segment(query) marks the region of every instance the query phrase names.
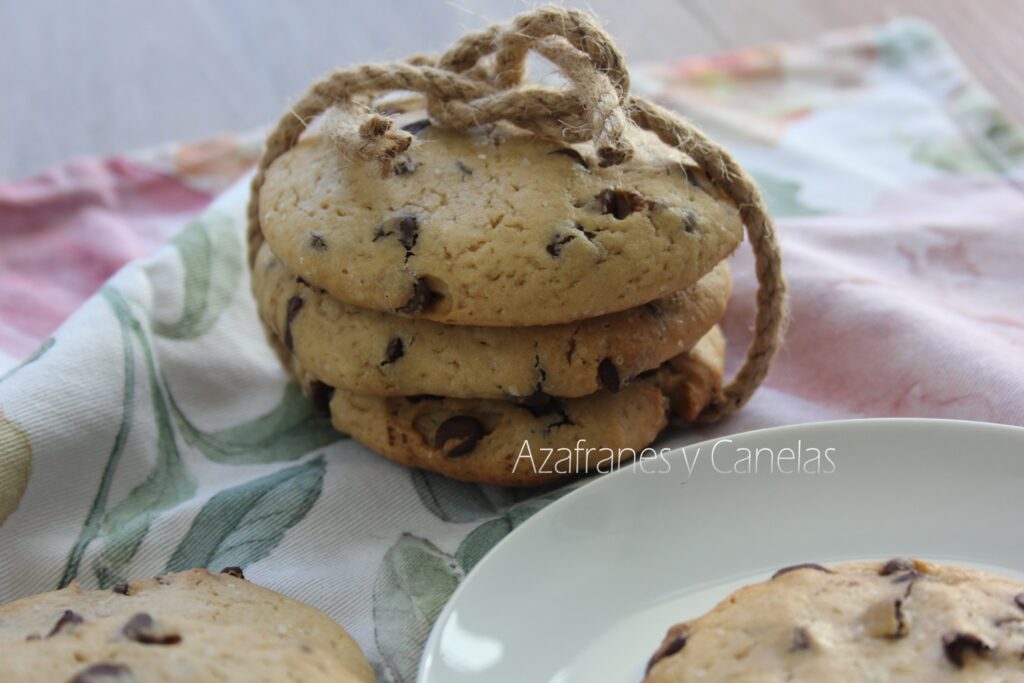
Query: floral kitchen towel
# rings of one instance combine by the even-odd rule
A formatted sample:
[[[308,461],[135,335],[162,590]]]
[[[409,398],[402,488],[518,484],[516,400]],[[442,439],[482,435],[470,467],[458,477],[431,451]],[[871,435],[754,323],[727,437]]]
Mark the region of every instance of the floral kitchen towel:
[[[77,578],[85,586],[110,586],[126,578],[198,566],[242,565],[250,579],[321,608],[352,631],[384,681],[413,681],[426,633],[454,588],[492,546],[569,486],[531,493],[460,483],[394,465],[330,429],[282,372],[257,323],[243,257],[245,177],[259,151],[249,138],[108,160],[76,162],[29,181],[0,184],[0,602],[55,588]],[[789,336],[765,387],[739,415],[721,425],[666,434],[658,445],[682,445],[732,431],[815,420],[868,416],[935,416],[1024,424],[1024,184],[1024,137],[931,30],[915,22],[826,36],[812,44],[776,46],[634,69],[636,89],[678,110],[732,149],[759,181],[779,222],[794,311]],[[735,291],[725,323],[734,365],[749,337],[754,285],[749,255],[734,257]]]

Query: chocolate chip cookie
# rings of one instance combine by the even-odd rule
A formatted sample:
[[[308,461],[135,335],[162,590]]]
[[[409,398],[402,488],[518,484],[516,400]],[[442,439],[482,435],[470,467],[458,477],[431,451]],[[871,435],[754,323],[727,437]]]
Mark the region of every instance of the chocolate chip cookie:
[[[590,143],[569,146],[553,143],[501,123],[464,131],[447,130],[430,123],[422,113],[403,114],[399,124],[416,135],[414,144],[394,163],[391,175],[381,178],[378,164],[344,156],[321,131],[314,130],[270,166],[260,196],[259,210],[264,239],[289,270],[342,302],[384,312],[462,325],[530,326],[565,323],[633,308],[693,285],[739,245],[743,228],[737,209],[688,157],[639,130],[633,131],[636,159],[618,166],[600,167]]]
[[[379,397],[330,388],[296,362],[292,367],[317,405],[331,413],[333,425],[388,458],[409,466],[435,471],[451,478],[513,486],[536,485],[586,471],[605,471],[622,462],[628,462],[655,439],[668,422],[671,404],[676,403],[684,416],[698,413],[720,382],[724,351],[721,334],[716,327],[687,354],[692,363],[667,363],[625,385],[576,398],[560,398],[538,393],[520,401],[452,398],[430,395],[399,397]],[[681,388],[705,386],[708,393],[700,397]],[[718,371],[718,381],[707,381]]]
[[[976,570],[897,558],[889,561],[852,563],[830,566],[806,564],[780,569],[771,580],[741,589],[702,617],[672,627],[649,663],[645,683],[680,683],[686,681],[769,681],[857,683],[865,681],[950,683],[965,682],[1024,681],[1024,583]]]
[[[534,394],[568,397],[584,396],[603,388],[613,388],[691,348],[723,315],[732,285],[727,263],[722,262],[700,280],[684,290],[642,306],[617,313],[560,325],[508,328],[447,325],[428,320],[415,320],[342,303],[285,269],[265,244],[259,252],[253,271],[253,288],[262,318],[286,347],[300,358],[304,367],[326,384],[357,393],[387,396],[430,394],[461,397],[525,399]]]
[[[0,607],[0,677],[5,683],[51,681],[90,683],[194,680],[241,681],[329,681],[369,683],[374,680],[372,669],[349,634],[318,610],[247,582],[236,567],[216,575],[200,569],[117,585],[109,590],[82,591],[75,583],[60,591],[28,597]]]

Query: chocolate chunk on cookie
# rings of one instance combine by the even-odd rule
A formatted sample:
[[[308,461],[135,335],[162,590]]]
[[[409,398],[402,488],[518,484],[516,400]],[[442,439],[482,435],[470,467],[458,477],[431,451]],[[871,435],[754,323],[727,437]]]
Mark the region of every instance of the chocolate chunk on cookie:
[[[439,425],[435,434],[434,443],[435,448],[448,457],[452,458],[461,456],[472,452],[486,432],[482,423],[474,417],[463,415],[458,415],[447,419]]]

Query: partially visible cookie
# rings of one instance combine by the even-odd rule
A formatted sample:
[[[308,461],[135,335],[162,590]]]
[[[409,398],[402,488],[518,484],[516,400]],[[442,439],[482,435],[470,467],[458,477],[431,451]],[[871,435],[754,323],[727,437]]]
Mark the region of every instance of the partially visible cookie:
[[[416,320],[344,304],[286,270],[265,244],[259,251],[253,271],[253,288],[262,318],[287,348],[300,358],[304,367],[324,383],[358,393],[385,396],[434,394],[452,397],[525,398],[537,392],[564,397],[578,397],[621,384],[691,348],[723,315],[732,286],[728,265],[723,261],[698,282],[677,293],[639,307],[600,317],[552,326],[507,328],[447,325],[427,320]]]
[[[605,471],[622,462],[627,462],[654,440],[668,422],[670,402],[661,387],[698,386],[704,381],[688,379],[703,357],[719,368],[725,350],[716,326],[707,342],[701,341],[693,364],[680,363],[677,370],[668,363],[613,392],[605,389],[583,397],[563,399],[541,394],[519,404],[508,400],[446,398],[437,396],[377,397],[332,388],[319,381],[296,361],[292,364],[298,377],[318,405],[329,409],[334,426],[387,457],[408,466],[434,471],[454,479],[513,486],[536,485],[585,471]],[[689,398],[703,406],[711,397],[710,393],[701,400],[694,395]],[[688,415],[695,407],[682,402]],[[704,383],[710,391],[717,383]]]
[[[0,644],[0,679],[7,683],[167,683],[175,682],[264,683],[360,683],[373,680],[356,674],[334,655],[309,644],[275,637],[272,632],[233,624],[218,624],[171,615],[155,617],[145,611],[128,616],[96,616],[77,620],[73,617],[65,618],[52,634],[37,639]]]
[[[886,562],[860,562],[828,566],[808,564],[780,569],[770,581],[742,588],[702,617],[672,627],[649,663],[646,683],[677,683],[705,681],[821,683],[909,682],[948,683],[1024,682],[1024,584],[983,571],[896,558]]]
[[[264,239],[289,270],[339,300],[361,307],[452,324],[512,326],[558,324],[629,309],[676,292],[696,282],[735,249],[743,237],[738,210],[691,160],[642,131],[634,130],[636,159],[618,166],[600,168],[590,143],[570,147],[554,144],[501,123],[467,131],[451,131],[433,125],[415,112],[398,121],[417,138],[407,154],[394,165],[394,175],[381,179],[379,164],[345,157],[322,132],[314,130],[269,167],[258,204]]]
[[[58,591],[27,597],[0,607],[0,662],[17,661],[25,663],[27,680],[64,680],[60,678],[30,677],[30,663],[52,660],[53,671],[77,671],[102,662],[135,663],[135,672],[144,671],[153,676],[137,680],[223,680],[213,677],[190,679],[155,673],[194,656],[193,671],[219,671],[223,662],[245,661],[250,645],[240,648],[239,642],[262,643],[290,663],[308,651],[309,666],[296,667],[295,672],[312,671],[349,672],[336,680],[368,683],[374,680],[373,672],[354,639],[321,611],[246,581],[236,568],[217,575],[197,569],[121,584],[109,590],[81,590],[76,583]],[[138,614],[147,614],[151,620],[180,629],[173,649],[146,648],[147,642],[118,631]],[[263,678],[244,679],[245,668],[225,680],[274,680],[272,675],[282,669],[270,667]],[[206,642],[212,658],[199,656]],[[139,669],[149,654],[156,656],[144,669]],[[66,632],[76,634],[72,640],[57,638]],[[235,640],[234,653],[227,651],[231,636]],[[77,652],[83,656],[61,659]],[[216,633],[225,633],[223,642]]]

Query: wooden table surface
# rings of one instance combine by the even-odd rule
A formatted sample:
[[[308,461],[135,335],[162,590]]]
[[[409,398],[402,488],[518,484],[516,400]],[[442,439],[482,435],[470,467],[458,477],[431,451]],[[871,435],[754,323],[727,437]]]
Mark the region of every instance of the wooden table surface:
[[[275,119],[311,80],[334,66],[399,58],[411,53],[440,50],[463,32],[513,15],[533,5],[513,0],[197,0],[0,0],[0,90],[4,95],[0,115],[0,178],[19,178],[70,156],[121,151],[171,140],[195,139],[254,127]],[[669,59],[782,40],[804,40],[826,30],[914,14],[934,23],[947,37],[967,63],[1019,121],[1024,110],[1024,64],[1017,52],[1024,30],[1024,2],[990,0],[591,0],[564,4],[588,8],[599,15],[631,61]]]

